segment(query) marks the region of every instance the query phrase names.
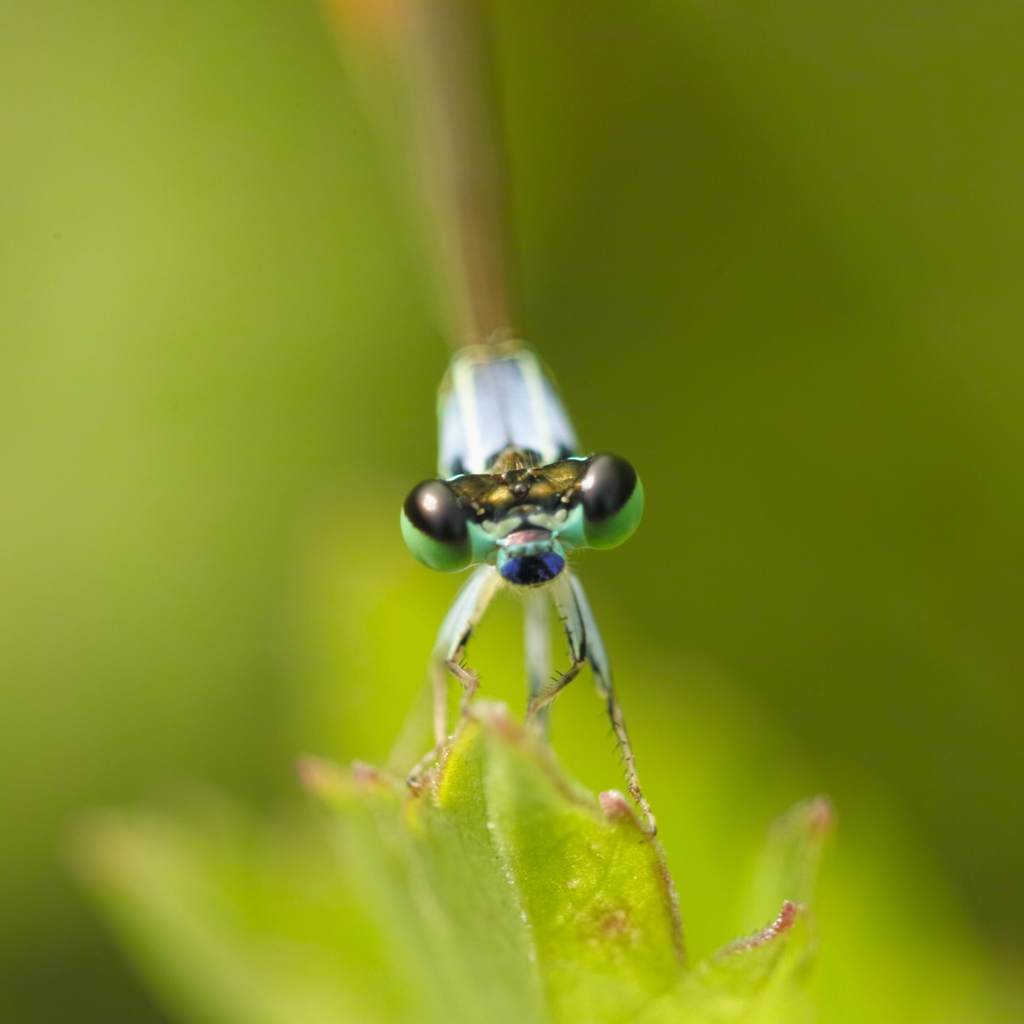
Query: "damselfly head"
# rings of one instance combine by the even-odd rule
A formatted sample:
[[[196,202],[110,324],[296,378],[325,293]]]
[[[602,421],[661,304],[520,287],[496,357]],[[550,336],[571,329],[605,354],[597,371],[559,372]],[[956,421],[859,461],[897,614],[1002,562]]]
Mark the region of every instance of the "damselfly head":
[[[452,572],[483,562],[495,564],[506,581],[518,586],[537,586],[556,578],[564,568],[566,553],[576,548],[611,548],[625,541],[637,527],[643,510],[643,489],[635,470],[626,460],[606,452],[588,457],[572,457],[544,466],[531,466],[495,473],[459,475],[445,480],[427,480],[414,487],[403,506],[401,521],[403,536],[413,555],[430,568]]]
[[[496,565],[503,578],[508,582],[518,586],[537,586],[549,582],[561,573],[565,566],[565,553],[555,534],[549,530],[533,527],[524,529],[518,529],[506,535],[501,542],[496,561]]]

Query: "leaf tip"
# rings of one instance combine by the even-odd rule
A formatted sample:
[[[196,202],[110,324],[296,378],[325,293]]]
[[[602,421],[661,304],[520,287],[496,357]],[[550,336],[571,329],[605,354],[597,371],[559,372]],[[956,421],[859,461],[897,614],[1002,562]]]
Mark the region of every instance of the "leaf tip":
[[[473,702],[467,716],[487,727],[495,734],[502,739],[520,741],[524,738],[525,733],[523,727],[512,718],[506,703],[492,700],[479,699]]]
[[[821,794],[811,799],[808,817],[808,830],[816,838],[823,838],[834,828],[836,819],[835,809],[830,798],[826,795]]]
[[[305,790],[318,799],[335,806],[346,803],[357,795],[394,789],[394,782],[376,767],[360,761],[353,761],[350,770],[330,760],[310,755],[299,759],[296,768],[300,783]]]
[[[645,832],[633,808],[623,793],[617,790],[609,790],[600,793],[598,798],[601,808],[609,822],[613,824],[630,824],[641,832]]]
[[[309,792],[318,797],[331,800],[344,796],[348,789],[347,780],[341,766],[322,758],[309,755],[300,758],[296,765],[296,771],[301,785]]]

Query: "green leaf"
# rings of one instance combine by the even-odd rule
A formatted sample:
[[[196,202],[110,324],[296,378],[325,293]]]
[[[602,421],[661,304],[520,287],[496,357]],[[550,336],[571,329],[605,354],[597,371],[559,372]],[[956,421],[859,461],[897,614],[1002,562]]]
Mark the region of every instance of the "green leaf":
[[[484,794],[498,865],[513,887],[528,923],[554,1021],[617,1021],[675,983],[682,963],[682,941],[675,896],[659,845],[644,834],[621,795],[604,793],[600,802],[569,782],[554,764],[549,748],[531,743],[506,717],[492,710],[488,729],[469,729],[470,754],[486,764]],[[444,774],[457,777],[458,760]],[[444,782],[440,791],[443,800],[451,783]]]
[[[360,873],[370,913],[387,927],[394,943],[429,950],[430,974],[421,980],[446,1019],[487,1020],[620,1021],[675,984],[683,955],[675,899],[660,848],[644,834],[621,798],[608,794],[601,803],[571,783],[558,770],[547,747],[531,740],[496,706],[478,703],[436,777],[408,807],[403,822],[378,777],[363,775],[357,800],[337,803],[349,861]],[[352,830],[351,819],[360,804],[376,828]],[[403,878],[415,878],[413,891],[401,884]],[[385,864],[396,870],[384,879]]]
[[[515,895],[495,859],[482,796],[481,766],[472,755],[461,758],[447,795],[448,807],[425,793],[411,802],[400,785],[361,765],[352,776],[320,761],[305,764],[306,784],[328,799],[339,840],[343,871],[368,916],[376,922],[389,958],[389,974],[402,988],[414,994],[408,1021],[544,1020],[543,1003],[539,979]]]
[[[318,798],[333,844],[308,820],[281,828],[255,827],[235,810],[209,815],[198,829],[156,815],[105,817],[91,825],[84,846],[88,880],[146,973],[183,1019],[209,1024],[472,1024],[483,1021],[513,1024],[762,1024],[809,1020],[806,982],[812,949],[810,915],[790,899],[771,924],[686,973],[675,894],[660,846],[642,830],[624,796],[611,791],[596,798],[564,775],[547,746],[513,723],[501,706],[477,702],[443,759],[417,792],[375,769],[357,764],[351,772],[318,759],[303,762],[302,779]],[[775,827],[762,855],[752,908],[783,896],[806,901],[827,821],[827,805],[818,800],[796,808]]]

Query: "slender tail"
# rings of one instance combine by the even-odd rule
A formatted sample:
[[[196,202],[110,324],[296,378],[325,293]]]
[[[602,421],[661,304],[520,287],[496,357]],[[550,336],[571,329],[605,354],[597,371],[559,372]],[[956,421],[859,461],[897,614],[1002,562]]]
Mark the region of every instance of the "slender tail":
[[[429,253],[445,329],[453,346],[501,342],[514,335],[508,282],[513,261],[509,253],[503,155],[493,116],[496,104],[482,0],[323,0],[339,35],[357,89],[375,126],[385,126],[388,163],[404,178]]]

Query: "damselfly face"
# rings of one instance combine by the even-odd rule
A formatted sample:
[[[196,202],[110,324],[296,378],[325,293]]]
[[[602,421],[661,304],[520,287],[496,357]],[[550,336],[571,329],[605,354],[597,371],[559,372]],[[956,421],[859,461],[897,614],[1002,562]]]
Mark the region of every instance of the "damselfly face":
[[[522,466],[495,473],[465,474],[422,482],[411,491],[404,504],[401,519],[403,536],[413,555],[428,567],[442,571],[457,571],[473,564],[494,564],[507,582],[517,586],[540,586],[554,579],[564,570],[567,553],[576,548],[611,548],[625,541],[637,527],[643,510],[643,487],[634,469],[625,459],[604,452],[590,457],[571,457],[543,466]]]

